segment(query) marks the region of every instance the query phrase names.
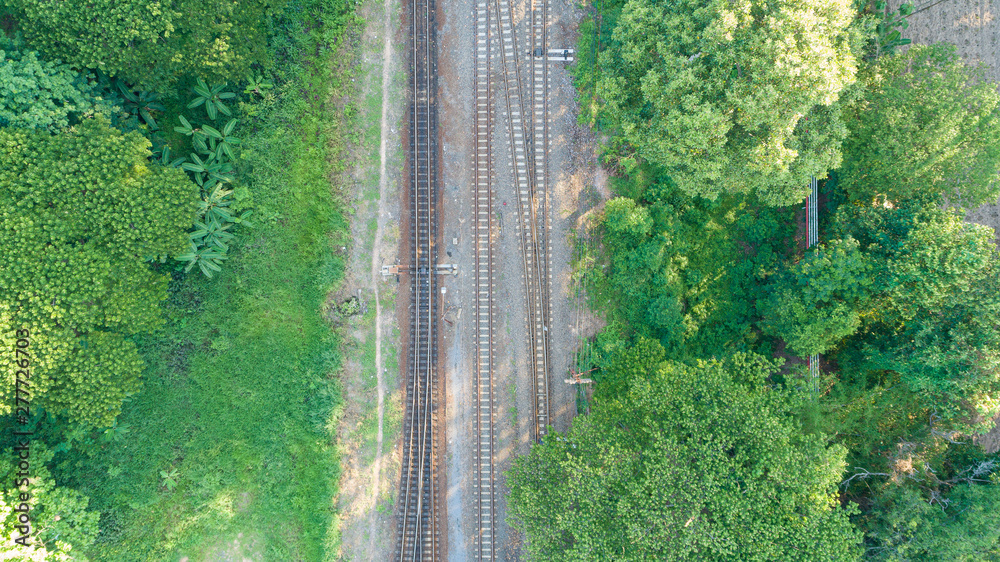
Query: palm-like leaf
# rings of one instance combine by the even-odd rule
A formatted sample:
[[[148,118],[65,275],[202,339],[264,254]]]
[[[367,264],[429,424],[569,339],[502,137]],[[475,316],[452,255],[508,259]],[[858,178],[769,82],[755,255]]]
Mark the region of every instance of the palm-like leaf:
[[[222,133],[213,127],[209,125],[203,125],[202,130],[211,137],[218,139],[222,139],[223,137]]]
[[[159,161],[162,165],[176,168],[181,167],[182,163],[186,160],[183,156],[175,159],[171,161],[170,159],[171,151],[169,146],[164,146],[159,152]]]
[[[188,108],[192,108],[204,105],[209,118],[214,121],[217,117],[220,111],[228,116],[231,115],[231,111],[221,100],[234,98],[235,94],[228,92],[223,92],[227,84],[225,84],[209,87],[203,80],[199,78],[198,83],[193,89],[197,97],[188,104]]]
[[[197,131],[192,126],[188,120],[182,115],[180,115],[179,118],[183,126],[179,127],[174,127],[175,131],[186,135],[187,136],[191,136]]]
[[[268,90],[273,88],[273,83],[269,80],[265,79],[260,75],[254,74],[247,80],[249,82],[244,91],[247,94],[254,93],[262,95],[262,90]]]
[[[142,91],[137,94],[133,91],[120,79],[116,79],[115,84],[124,97],[124,109],[131,115],[137,118],[141,117],[144,122],[153,130],[158,130],[158,126],[153,117],[151,112],[156,111],[164,111],[165,107],[159,102],[157,94],[153,92]]]

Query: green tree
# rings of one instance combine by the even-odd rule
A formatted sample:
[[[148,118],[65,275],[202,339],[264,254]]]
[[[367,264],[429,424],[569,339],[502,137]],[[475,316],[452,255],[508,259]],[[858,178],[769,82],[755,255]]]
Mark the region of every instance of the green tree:
[[[849,237],[843,240],[836,239],[808,251],[804,258],[781,275],[775,276],[769,286],[770,297],[760,307],[765,320],[760,324],[765,333],[781,337],[793,352],[801,356],[823,353],[857,330],[861,323],[859,312],[871,292],[872,281],[870,277],[871,265],[860,250],[858,242]]]
[[[508,475],[511,486],[509,502],[513,525],[527,534],[527,548],[533,560],[856,560],[861,538],[848,519],[851,510],[840,509],[835,492],[843,470],[845,449],[827,446],[824,436],[803,434],[790,414],[792,395],[769,389],[761,378],[774,371],[774,364],[762,369],[759,361],[710,362],[693,366],[663,361],[650,367],[645,354],[624,351],[609,369],[624,369],[629,379],[618,407],[598,407],[593,415],[576,419],[567,435],[553,433],[516,462]],[[745,372],[731,373],[732,365],[745,365]]]
[[[99,116],[57,134],[21,129],[0,129],[0,248],[0,299],[9,310],[0,338],[10,350],[19,329],[29,332],[30,382],[33,400],[74,421],[98,426],[111,424],[125,397],[138,390],[142,361],[129,336],[156,328],[162,321],[159,304],[166,296],[166,275],[154,273],[145,261],[183,252],[198,202],[197,186],[179,169],[148,163],[150,142],[137,133],[122,134]],[[10,364],[2,366],[4,413],[10,410],[17,366]]]
[[[88,83],[88,77],[57,61],[42,62],[34,51],[24,50],[12,41],[0,39],[0,126],[49,129],[54,130],[65,127],[100,110],[112,111],[111,104],[96,95],[93,86]]]
[[[93,544],[98,534],[98,513],[87,510],[89,499],[75,490],[57,485],[46,466],[53,456],[53,452],[38,441],[33,441],[29,446],[31,480],[25,484],[23,477],[17,477],[17,463],[9,459],[17,459],[19,451],[8,449],[3,450],[5,461],[0,469],[0,519],[1,529],[0,559],[21,562],[87,562],[82,552]],[[26,535],[17,527],[22,524],[17,520],[26,511],[30,519],[30,534]]]
[[[602,72],[596,88],[608,116],[641,157],[663,166],[683,192],[713,198],[724,192],[756,191],[764,203],[782,206],[805,198],[809,176],[823,177],[841,162],[840,144],[847,132],[840,116],[839,94],[855,80],[856,56],[861,44],[849,27],[855,17],[851,0],[675,0],[664,2],[629,0],[623,7],[608,48],[600,56]]]
[[[878,197],[897,203],[911,200],[940,202],[942,196],[954,203],[970,206],[996,201],[1000,193],[997,177],[1000,172],[1000,98],[996,84],[986,79],[984,65],[969,66],[962,61],[954,45],[940,43],[930,46],[914,45],[903,54],[882,57],[862,73],[864,93],[845,116],[850,133],[844,145],[845,159],[839,174],[841,185],[853,199],[870,202]]]
[[[866,535],[868,546],[864,559],[882,562],[936,561],[979,562],[1000,560],[1000,483],[995,476],[992,484],[987,479],[985,484],[968,483],[956,485],[945,493],[936,493],[929,499],[918,490],[902,485],[889,485],[887,490],[876,498],[871,520]]]
[[[251,64],[266,62],[267,30],[272,9],[284,3],[280,0],[244,0],[237,2],[218,0],[69,0],[55,2],[51,0],[3,0],[0,5],[6,5],[14,14],[29,45],[50,56],[59,58],[75,66],[102,70],[111,76],[118,76],[142,90],[163,90],[185,74],[193,74],[214,82],[242,79],[248,72]]]
[[[836,214],[837,229],[857,236],[872,268],[873,297],[861,313],[862,325],[847,347],[841,365],[859,371],[894,371],[913,392],[921,394],[945,418],[966,428],[982,424],[1000,410],[995,397],[1000,390],[1000,261],[990,228],[965,222],[960,214],[932,205],[918,208],[846,205]]]

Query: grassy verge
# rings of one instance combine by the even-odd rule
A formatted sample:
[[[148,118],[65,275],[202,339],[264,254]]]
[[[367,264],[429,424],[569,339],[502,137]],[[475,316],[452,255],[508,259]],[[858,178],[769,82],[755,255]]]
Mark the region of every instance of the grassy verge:
[[[392,73],[387,84],[383,82],[384,65],[389,63],[390,69],[402,66],[395,51],[390,60],[383,60],[385,33],[394,34],[395,20],[390,20],[391,30],[382,29],[385,5],[382,0],[371,0],[358,9],[367,19],[366,28],[353,39],[359,46],[357,59],[352,63],[357,70],[355,127],[348,136],[354,184],[351,214],[352,251],[345,288],[339,298],[359,292],[368,303],[367,314],[345,318],[343,354],[348,358],[341,380],[347,406],[340,428],[345,475],[339,504],[345,515],[341,527],[343,535],[343,559],[378,560],[390,556],[395,529],[388,524],[384,516],[392,513],[395,499],[398,467],[391,453],[398,436],[401,420],[397,360],[398,331],[381,334],[381,365],[376,362],[379,321],[375,314],[375,290],[378,294],[383,322],[395,316],[396,284],[377,275],[372,279],[371,263],[393,263],[398,237],[398,175],[404,161],[396,132],[400,126],[405,96],[405,73]],[[383,93],[389,101],[386,162],[386,191],[382,194],[380,178]],[[378,404],[378,378],[380,374],[385,394],[381,421]],[[381,236],[378,231],[380,220],[384,221]],[[378,439],[380,424],[382,429],[382,443]],[[377,485],[378,497],[373,496]]]
[[[175,275],[166,307],[167,327],[140,342],[148,364],[144,390],[127,404],[118,422],[123,438],[109,441],[90,455],[67,454],[57,465],[62,479],[91,498],[91,507],[101,512],[101,536],[89,555],[96,560],[256,559],[313,561],[333,558],[339,546],[334,499],[340,470],[334,431],[343,405],[336,374],[340,368],[339,339],[322,317],[325,296],[343,278],[343,247],[347,229],[336,179],[342,170],[346,117],[336,106],[346,95],[352,70],[340,62],[342,29],[351,22],[351,6],[340,2],[312,0],[290,4],[285,15],[293,24],[285,46],[288,55],[274,72],[283,82],[272,100],[242,108],[244,151],[238,175],[256,202],[256,228],[243,231],[222,273],[208,281],[196,272]]]

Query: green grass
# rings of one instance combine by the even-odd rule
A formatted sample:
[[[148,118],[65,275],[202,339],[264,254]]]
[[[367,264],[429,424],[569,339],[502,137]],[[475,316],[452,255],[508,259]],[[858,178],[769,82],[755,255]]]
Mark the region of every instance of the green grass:
[[[331,41],[344,32],[312,24],[308,32],[299,29],[302,52],[312,55],[288,69],[275,103],[256,108],[258,115],[241,123],[245,140],[238,180],[249,188],[257,204],[254,229],[243,230],[222,273],[209,281],[196,272],[173,275],[165,329],[139,340],[147,362],[144,389],[127,403],[118,422],[130,430],[125,438],[88,450],[75,450],[56,458],[58,477],[91,498],[91,508],[101,512],[101,536],[88,554],[92,559],[109,561],[243,558],[290,561],[333,559],[339,547],[335,506],[340,454],[335,444],[342,400],[336,376],[341,364],[339,336],[321,318],[325,295],[342,279],[347,230],[337,187],[330,180],[343,171],[344,113],[326,102],[346,96],[351,73]],[[325,17],[334,2],[307,2],[302,17]],[[177,470],[176,489],[166,490],[159,471]],[[343,6],[332,16],[343,17]]]

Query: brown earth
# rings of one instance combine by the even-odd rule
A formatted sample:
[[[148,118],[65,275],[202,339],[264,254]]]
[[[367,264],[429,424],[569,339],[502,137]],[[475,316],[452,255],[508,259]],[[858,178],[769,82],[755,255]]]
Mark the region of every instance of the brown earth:
[[[352,242],[342,291],[330,297],[335,303],[355,294],[365,301],[370,314],[345,319],[343,344],[344,368],[341,378],[346,407],[337,432],[342,455],[340,489],[337,505],[342,543],[337,559],[364,561],[391,559],[396,537],[394,510],[398,487],[401,451],[399,445],[401,409],[398,360],[401,336],[396,312],[397,284],[395,278],[382,279],[380,265],[397,263],[402,167],[401,125],[405,107],[405,71],[398,46],[402,38],[399,17],[399,0],[366,0],[359,8],[359,14],[367,24],[355,40],[360,46],[355,64],[357,84],[353,98],[358,111],[356,137],[349,148],[354,166],[350,177],[351,233]]]

